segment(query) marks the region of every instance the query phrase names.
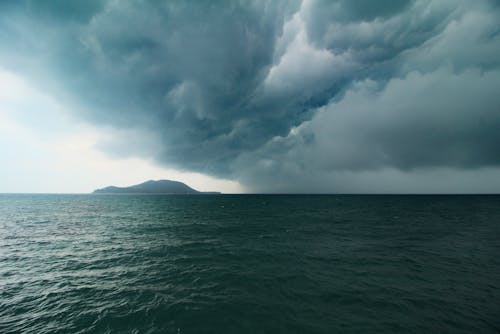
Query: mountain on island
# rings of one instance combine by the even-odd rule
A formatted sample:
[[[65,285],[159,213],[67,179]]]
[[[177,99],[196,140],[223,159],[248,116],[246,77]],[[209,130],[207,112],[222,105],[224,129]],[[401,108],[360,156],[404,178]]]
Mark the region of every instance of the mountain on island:
[[[150,180],[143,183],[126,187],[122,187],[110,186],[96,190],[92,193],[99,194],[181,194],[185,195],[196,194],[221,194],[218,192],[201,192],[196,190],[181,182],[168,180],[160,180],[156,181]]]

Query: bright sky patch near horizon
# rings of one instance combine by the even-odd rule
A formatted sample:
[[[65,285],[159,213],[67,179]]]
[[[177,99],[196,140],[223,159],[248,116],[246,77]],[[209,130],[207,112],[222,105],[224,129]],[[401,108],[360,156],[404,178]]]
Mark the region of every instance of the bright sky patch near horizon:
[[[156,179],[171,179],[181,181],[200,191],[210,191],[216,189],[225,193],[239,193],[244,190],[237,182],[213,178],[199,173],[181,172],[156,165],[147,159],[137,158],[113,158],[95,148],[97,142],[104,139],[101,129],[74,119],[67,110],[51,97],[37,91],[18,76],[0,69],[0,146],[0,150],[3,154],[3,162],[0,166],[0,174],[2,178],[0,184],[0,192],[9,193],[87,193],[99,188],[109,185],[126,186],[143,182],[145,178]]]
[[[109,185],[125,186],[151,179],[174,179],[201,191],[295,193],[500,193],[500,3],[494,0],[412,0],[392,1],[342,0],[189,2],[121,1],[102,0],[62,1],[4,0],[0,5],[0,192],[86,192]]]

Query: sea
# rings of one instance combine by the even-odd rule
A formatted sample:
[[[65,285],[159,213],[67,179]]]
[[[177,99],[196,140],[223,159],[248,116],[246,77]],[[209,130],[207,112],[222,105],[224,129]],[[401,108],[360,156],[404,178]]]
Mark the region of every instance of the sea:
[[[296,333],[500,333],[500,196],[270,195],[54,195],[0,194],[0,333]]]

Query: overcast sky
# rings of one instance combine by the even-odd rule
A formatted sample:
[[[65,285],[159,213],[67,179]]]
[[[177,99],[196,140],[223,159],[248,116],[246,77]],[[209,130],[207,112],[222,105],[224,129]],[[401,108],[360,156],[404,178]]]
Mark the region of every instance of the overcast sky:
[[[151,179],[178,179],[198,189],[231,192],[360,193],[500,193],[500,2],[496,0],[460,0],[196,1],[129,1],[103,0],[69,1],[5,0],[0,2],[0,192],[85,192],[111,184],[125,185]]]

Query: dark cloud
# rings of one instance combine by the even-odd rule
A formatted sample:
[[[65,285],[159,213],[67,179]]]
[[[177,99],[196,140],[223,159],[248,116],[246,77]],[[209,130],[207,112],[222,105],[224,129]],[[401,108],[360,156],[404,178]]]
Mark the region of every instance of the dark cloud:
[[[133,136],[119,135],[98,146],[114,155],[151,155],[158,163],[186,170],[239,179],[253,190],[306,191],[367,190],[348,177],[350,184],[343,182],[340,174],[363,175],[365,187],[381,187],[380,183],[368,181],[378,174],[431,179],[432,169],[468,170],[499,167],[500,102],[494,89],[500,86],[500,10],[495,1],[420,0],[408,1],[340,1],[239,1],[192,2],[122,1],[50,2],[28,1],[2,2],[0,16],[0,64],[23,74],[71,106],[75,113],[94,123],[132,131]],[[399,181],[401,185],[416,188],[416,183]],[[290,185],[290,178],[301,181]]]

